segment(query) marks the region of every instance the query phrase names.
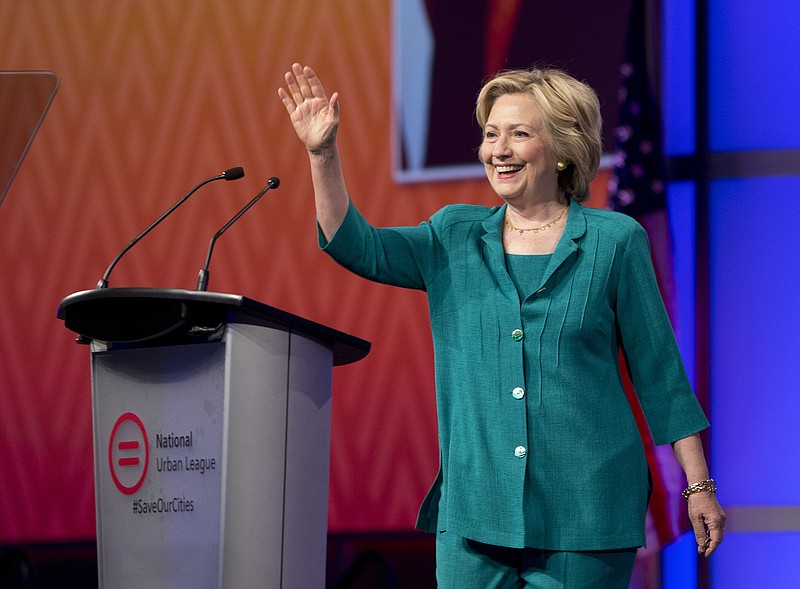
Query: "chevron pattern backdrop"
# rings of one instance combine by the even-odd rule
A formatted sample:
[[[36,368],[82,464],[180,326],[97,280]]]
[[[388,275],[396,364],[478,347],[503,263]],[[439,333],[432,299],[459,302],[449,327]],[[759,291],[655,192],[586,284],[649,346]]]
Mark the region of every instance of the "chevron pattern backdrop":
[[[275,91],[293,60],[314,65],[330,91],[341,91],[343,127],[339,140],[351,194],[367,217],[379,225],[419,223],[449,201],[496,203],[484,180],[398,186],[391,178],[390,1],[336,0],[0,0],[0,70],[52,70],[60,77],[61,87],[0,211],[0,542],[69,540],[95,537],[94,517],[89,354],[54,316],[60,299],[72,292],[92,288],[118,250],[198,181],[240,164],[247,172],[243,181],[208,185],[126,257],[111,277],[111,285],[193,288],[210,236],[275,174],[283,183],[217,243],[209,289],[242,294],[374,342],[372,353],[360,363],[335,369],[329,526],[333,531],[409,529],[438,465],[431,346],[425,295],[365,282],[346,273],[317,250],[308,164]]]

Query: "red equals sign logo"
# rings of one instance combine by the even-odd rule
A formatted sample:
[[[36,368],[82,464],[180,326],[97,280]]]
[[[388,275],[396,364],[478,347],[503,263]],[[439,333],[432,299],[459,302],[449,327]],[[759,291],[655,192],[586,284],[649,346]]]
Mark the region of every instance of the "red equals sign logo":
[[[118,490],[126,495],[132,495],[140,489],[146,477],[149,459],[149,446],[147,440],[147,433],[143,422],[137,415],[131,412],[125,412],[117,419],[110,434],[108,449],[108,461],[111,477]]]
[[[127,451],[135,451],[139,449],[140,445],[139,441],[135,440],[130,441],[123,441],[118,443],[118,448],[120,452]],[[137,455],[132,457],[119,457],[118,462],[119,466],[124,467],[134,467],[140,465],[140,459]]]

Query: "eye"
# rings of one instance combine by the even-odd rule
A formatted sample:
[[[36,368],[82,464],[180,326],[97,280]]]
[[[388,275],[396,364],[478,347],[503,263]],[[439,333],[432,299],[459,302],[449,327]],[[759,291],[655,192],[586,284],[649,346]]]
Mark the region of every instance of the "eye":
[[[498,135],[496,131],[490,130],[486,130],[484,133],[484,138],[485,140],[492,139],[496,139]]]
[[[531,135],[527,132],[523,130],[515,130],[513,134],[514,137],[522,138],[526,138],[530,136]]]

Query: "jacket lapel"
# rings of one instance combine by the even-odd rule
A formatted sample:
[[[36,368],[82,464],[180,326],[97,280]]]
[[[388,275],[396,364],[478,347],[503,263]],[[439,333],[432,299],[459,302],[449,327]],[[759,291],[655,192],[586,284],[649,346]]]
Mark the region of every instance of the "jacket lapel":
[[[579,248],[577,241],[581,239],[586,231],[586,220],[584,215],[583,206],[572,199],[566,225],[563,233],[557,244],[553,254],[546,270],[540,287],[545,285],[560,267],[566,263],[569,259],[577,255]]]
[[[496,209],[491,215],[482,222],[483,234],[482,239],[485,244],[483,254],[485,263],[494,277],[501,291],[510,299],[519,302],[516,287],[507,272],[505,260],[505,254],[502,241],[503,220],[507,206],[504,204]]]

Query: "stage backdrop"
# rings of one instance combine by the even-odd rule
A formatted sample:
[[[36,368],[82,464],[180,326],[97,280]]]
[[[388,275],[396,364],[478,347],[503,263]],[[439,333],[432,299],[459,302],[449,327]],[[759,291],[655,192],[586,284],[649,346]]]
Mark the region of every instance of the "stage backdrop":
[[[317,250],[308,166],[303,149],[295,138],[275,91],[293,60],[314,65],[330,91],[340,90],[343,122],[340,144],[351,195],[368,218],[378,225],[418,223],[448,202],[497,203],[484,181],[469,180],[400,185],[392,178],[391,9],[390,1],[241,0],[0,0],[0,70],[51,70],[58,75],[61,87],[0,211],[0,543],[94,538],[89,353],[55,317],[58,300],[73,292],[93,287],[118,250],[194,184],[231,166],[244,166],[244,180],[207,186],[125,258],[111,277],[111,285],[193,288],[210,236],[275,174],[282,183],[218,242],[211,268],[210,290],[239,293],[372,341],[374,350],[363,362],[335,369],[330,500],[331,531],[409,529],[438,465],[431,343],[424,294],[369,283],[348,274]],[[604,178],[594,184],[595,202],[604,202]]]

